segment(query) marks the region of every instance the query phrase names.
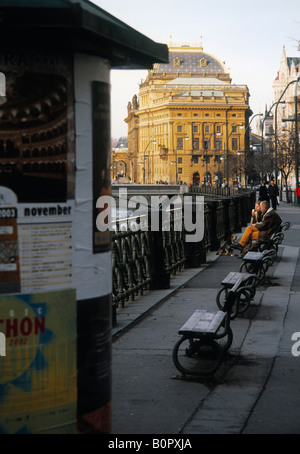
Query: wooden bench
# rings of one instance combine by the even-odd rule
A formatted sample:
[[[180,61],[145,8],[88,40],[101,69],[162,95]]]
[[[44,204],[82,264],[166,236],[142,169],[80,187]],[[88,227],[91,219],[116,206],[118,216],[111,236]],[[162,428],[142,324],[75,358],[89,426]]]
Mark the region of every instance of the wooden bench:
[[[256,274],[258,279],[258,283],[262,282],[269,267],[273,264],[276,257],[276,251],[272,250],[266,250],[262,252],[257,252],[249,251],[242,259],[243,262],[240,267],[240,272],[246,272],[250,274]]]
[[[278,247],[280,243],[281,244],[284,238],[284,234],[282,232],[278,232],[273,234],[270,238],[263,240],[259,240],[252,245],[251,250],[251,251],[256,252],[262,252],[266,250],[274,250],[277,255],[278,251]]]
[[[284,238],[284,234],[283,232],[289,229],[291,225],[292,224],[288,221],[285,222],[280,224],[280,225],[276,231],[272,234],[270,238],[263,240],[259,240],[255,243],[252,246],[251,250],[253,251],[262,252],[265,250],[275,249],[276,253],[278,252],[278,248],[279,244],[281,244]]]
[[[227,288],[232,288],[241,277],[242,279],[242,283],[243,283],[249,279],[252,275],[248,273],[235,272],[231,272],[223,279],[224,280],[220,283]]]
[[[229,349],[233,340],[233,334],[230,325],[231,315],[236,301],[239,296],[239,290],[243,280],[242,276],[229,291],[227,297],[223,310],[212,312],[205,310],[196,310],[178,331],[181,337],[176,343],[172,352],[172,357],[175,367],[184,375],[209,376],[216,372],[222,363],[223,353]]]
[[[283,233],[274,233],[270,238],[263,240],[259,240],[252,245],[251,250],[253,252],[262,252],[266,250],[269,250],[274,249],[277,255],[278,250],[278,246],[282,241],[284,236]]]
[[[226,313],[222,311],[219,311],[215,313],[204,310],[196,310],[177,333],[195,337],[200,337],[204,334],[214,334],[217,332],[225,318]]]
[[[254,298],[256,292],[256,288],[258,284],[258,278],[256,274],[252,274],[240,272],[230,272],[223,280],[221,283],[222,287],[218,292],[216,296],[216,302],[219,309],[223,310],[224,306],[228,293],[229,289],[233,287],[240,278],[242,278],[241,286],[246,288],[244,288],[239,291],[239,298],[238,298],[236,310],[232,312],[231,319],[235,316],[245,312],[248,308],[252,299]]]
[[[291,225],[290,221],[287,221],[283,222],[280,226],[280,232],[282,232],[289,229],[291,226]]]

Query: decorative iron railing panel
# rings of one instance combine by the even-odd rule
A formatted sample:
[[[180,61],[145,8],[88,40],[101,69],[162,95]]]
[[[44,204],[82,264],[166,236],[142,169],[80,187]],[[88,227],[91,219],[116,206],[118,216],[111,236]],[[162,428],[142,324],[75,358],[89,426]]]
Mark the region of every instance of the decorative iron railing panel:
[[[138,230],[123,230],[119,223],[115,223],[115,232],[112,236],[112,263],[113,285],[113,301],[116,306],[120,304],[124,307],[126,302],[130,300],[134,300],[136,295],[142,295],[145,290],[150,288],[151,277],[150,274],[150,259],[149,232]]]
[[[134,300],[138,295],[142,295],[147,290],[163,288],[170,288],[170,278],[174,276],[184,268],[201,266],[206,260],[206,254],[211,250],[216,250],[221,242],[227,239],[228,234],[235,232],[237,227],[247,225],[247,218],[255,202],[255,192],[236,194],[232,198],[223,194],[217,198],[209,198],[204,204],[204,234],[202,240],[194,243],[188,243],[184,240],[186,234],[182,208],[176,208],[172,207],[168,209],[168,218],[164,217],[161,208],[159,213],[159,228],[151,232],[151,217],[154,213],[150,210],[144,219],[136,219],[131,217],[127,224],[127,219],[115,223],[112,238],[112,247],[113,305],[114,309],[119,306],[125,307],[128,301]],[[193,207],[193,217],[195,214],[195,207]]]

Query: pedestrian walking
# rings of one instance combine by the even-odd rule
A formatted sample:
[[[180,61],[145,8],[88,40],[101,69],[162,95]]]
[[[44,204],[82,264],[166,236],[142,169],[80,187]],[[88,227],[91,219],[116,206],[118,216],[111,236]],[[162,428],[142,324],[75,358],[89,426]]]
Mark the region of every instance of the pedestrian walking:
[[[278,187],[275,183],[274,180],[271,180],[269,185],[268,188],[268,193],[270,198],[271,204],[273,209],[276,210],[277,204],[278,206],[277,198],[279,195],[279,191]]]
[[[261,201],[268,201],[269,203],[269,196],[268,189],[264,181],[262,181],[259,190],[259,195],[258,200]]]

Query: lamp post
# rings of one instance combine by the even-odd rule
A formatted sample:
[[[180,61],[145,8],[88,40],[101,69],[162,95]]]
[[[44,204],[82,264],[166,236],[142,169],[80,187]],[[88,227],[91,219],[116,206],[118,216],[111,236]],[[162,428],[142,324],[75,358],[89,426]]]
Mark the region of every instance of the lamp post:
[[[245,137],[246,139],[246,134],[248,129],[250,129],[250,126],[254,118],[258,116],[263,116],[263,113],[257,113],[259,114],[255,114],[254,117],[253,115],[249,123],[245,129]]]
[[[208,141],[204,143],[206,144],[206,148],[205,165],[205,176],[204,181],[205,185],[208,185],[208,177],[207,173],[208,163],[208,146],[210,150],[211,148],[211,138],[214,133],[214,130],[209,136]]]
[[[246,134],[254,118],[258,116],[263,116],[263,113],[259,113],[252,116],[252,117],[250,121],[245,129],[244,143],[246,144]],[[247,151],[248,151],[248,147],[246,150],[246,145],[245,148],[244,153],[245,151],[244,160],[244,170],[245,172],[244,177],[244,181],[246,187],[247,178],[246,177],[246,156],[248,155]],[[247,141],[247,144],[249,144],[249,141]],[[250,139],[251,141],[251,137],[250,135]]]
[[[241,164],[240,166],[241,161],[240,157],[241,153],[239,150],[237,154],[238,155],[238,159],[239,173],[239,184],[241,187]]]
[[[223,172],[224,172],[223,182],[224,182],[225,176],[225,156],[221,156],[220,158],[221,162],[223,159],[224,164],[224,168]]]
[[[299,182],[299,176],[298,157],[299,140],[298,133],[298,120],[297,115],[298,117],[297,108],[297,96],[298,84],[300,80],[300,76],[299,75],[296,82],[294,98],[295,108],[295,177],[296,181],[295,183],[297,189]]]
[[[209,143],[209,148],[211,151],[211,137],[215,134],[219,136],[222,134],[220,133],[215,133],[215,131],[213,131],[210,135],[207,142],[205,143],[207,144],[206,147],[206,154],[205,158],[206,168],[205,178],[204,180],[206,185],[207,181],[207,167],[208,161],[207,157],[208,145]]]
[[[143,184],[145,184],[145,165],[146,155],[146,151],[151,143],[152,143],[156,144],[156,140],[150,140],[145,149],[144,150],[144,161],[143,176]]]
[[[220,170],[220,163],[224,158],[223,156],[219,156],[218,154],[218,185],[220,188],[220,176],[219,178]],[[224,169],[225,167],[225,160],[224,162]]]
[[[254,117],[253,115],[250,121],[245,130],[245,134],[246,133],[251,124],[253,120],[256,116],[263,116],[263,113],[257,113],[259,114],[255,114]]]
[[[113,150],[112,155],[112,178],[114,182],[115,170],[115,153]]]
[[[262,135],[261,144],[262,164],[262,180],[264,176],[264,124],[270,113],[273,107],[276,105],[275,112],[275,162],[275,166],[276,184],[277,182],[277,112],[278,104],[280,103],[285,104],[285,101],[281,101],[281,99],[289,85],[294,82],[294,81],[289,83],[283,92],[278,101],[274,102],[265,116],[262,123]]]
[[[219,154],[217,155],[218,159],[218,186],[220,186],[219,177],[219,170],[220,160],[220,156]],[[216,136],[220,137],[221,136],[222,136],[221,132],[216,132]],[[216,151],[216,147],[215,145],[215,149]],[[222,151],[222,146],[221,149]],[[219,147],[218,150],[219,152]]]
[[[175,173],[174,184],[176,184],[176,171],[175,169]],[[176,164],[176,161],[171,161],[171,165]],[[176,169],[176,167],[174,168]]]
[[[295,111],[294,118],[288,119],[290,118],[284,119],[281,120],[285,122],[290,121],[294,121],[295,123],[295,180],[296,189],[297,188],[299,181],[299,175],[298,154],[299,143],[298,130],[298,120],[297,97],[298,85],[300,81],[300,76],[295,80],[290,82],[286,87],[284,91],[285,92],[289,85],[293,83],[296,83],[295,87],[294,100],[295,108],[294,106]],[[297,197],[295,194],[295,204],[297,201]]]
[[[176,150],[176,154],[175,156],[176,160],[175,158],[176,166],[176,175],[175,184],[177,184],[178,176],[178,164],[177,160],[178,162],[177,155],[177,148]],[[185,141],[188,141],[189,139],[188,135],[187,137],[186,135],[184,138]]]
[[[244,126],[243,124],[238,124],[240,125],[233,126],[232,130],[228,136],[227,139],[226,153],[227,163],[227,173],[226,177],[227,185],[229,184],[229,158],[228,160],[229,152],[228,145],[229,139],[232,133],[236,132],[236,128],[240,127],[241,130],[242,128],[243,130]],[[224,167],[225,165],[225,160],[224,162]]]
[[[277,103],[276,101],[275,103],[273,103],[269,110],[264,117],[263,121],[262,122],[262,128],[261,145],[261,156],[262,162],[261,160],[261,165],[262,181],[264,178],[264,124],[270,113],[272,109]]]
[[[209,148],[211,151],[211,137],[214,135],[221,136],[221,134],[222,133],[213,131],[209,136],[209,137],[206,143],[206,149],[205,147],[206,154],[205,158],[202,160],[205,161],[206,166],[204,182],[207,183],[207,173],[208,158],[207,153],[208,149],[208,145],[209,143]]]
[[[280,101],[281,98],[285,92],[286,91],[284,91],[276,104],[275,111],[275,134],[274,141],[275,141],[274,145],[275,151],[274,149],[275,161],[275,182],[277,185],[278,172],[277,168],[278,164],[277,157],[277,114],[278,106],[281,102],[283,104],[282,107],[284,110],[286,106],[285,103],[285,101]]]

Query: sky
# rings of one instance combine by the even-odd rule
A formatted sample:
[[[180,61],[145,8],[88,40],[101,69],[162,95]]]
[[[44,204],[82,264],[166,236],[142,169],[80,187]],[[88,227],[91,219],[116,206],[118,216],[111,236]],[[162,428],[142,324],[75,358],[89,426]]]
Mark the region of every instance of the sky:
[[[300,57],[298,42],[300,38],[300,0],[252,0],[245,2],[238,0],[98,0],[91,1],[132,28],[158,43],[168,44],[171,36],[171,42],[182,44],[202,44],[204,51],[223,61],[230,72],[233,84],[247,85],[250,93],[250,107],[254,114],[263,113],[267,104],[270,108],[274,100],[272,85],[277,75],[284,45],[288,57]],[[148,70],[111,70],[111,111],[112,115],[111,134],[114,139],[127,135],[127,126],[124,120],[127,115],[127,103],[131,101],[134,94],[138,94],[140,81],[146,78]]]

